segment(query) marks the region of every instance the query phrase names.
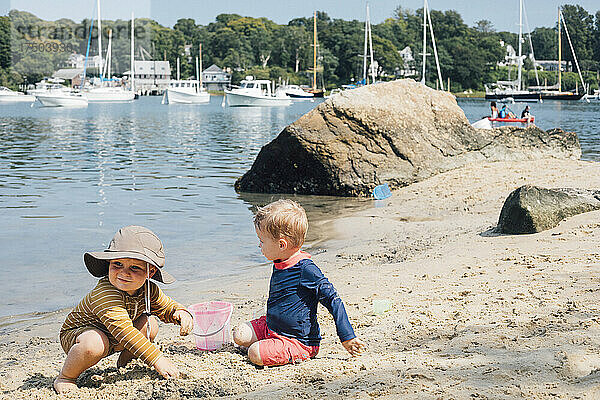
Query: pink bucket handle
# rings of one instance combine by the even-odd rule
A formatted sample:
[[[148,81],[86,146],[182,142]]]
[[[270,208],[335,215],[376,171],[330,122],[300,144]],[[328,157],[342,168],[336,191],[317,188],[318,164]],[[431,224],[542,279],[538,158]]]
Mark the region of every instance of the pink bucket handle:
[[[229,324],[230,320],[231,314],[230,314],[226,321],[225,321],[221,327],[216,330],[216,331],[204,334],[193,332],[194,336],[203,337],[207,337],[212,336],[220,332]]]
[[[216,330],[212,332],[200,334],[202,333],[199,333],[193,332],[193,335],[199,337],[209,337],[214,335],[220,332],[229,324],[233,309],[233,306],[230,304],[228,317],[227,318],[225,322]],[[195,313],[193,309],[190,309],[194,306],[191,306],[187,309],[194,315],[194,319],[196,318]]]

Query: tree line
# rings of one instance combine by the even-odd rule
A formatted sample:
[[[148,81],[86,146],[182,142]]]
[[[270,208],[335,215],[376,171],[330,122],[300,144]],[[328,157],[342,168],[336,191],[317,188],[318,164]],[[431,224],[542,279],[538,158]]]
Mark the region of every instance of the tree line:
[[[258,78],[281,79],[300,84],[309,84],[313,65],[313,17],[294,18],[283,26],[265,18],[244,17],[236,14],[220,14],[209,25],[200,25],[190,18],[181,18],[171,29],[147,18],[135,20],[136,59],[169,60],[174,74],[176,58],[181,58],[181,74],[183,78],[195,76],[195,59],[202,43],[202,59],[204,67],[214,64],[232,69],[234,84],[247,75],[254,75]],[[0,17],[0,85],[16,86],[24,81],[34,82],[62,67],[71,53],[86,54],[91,34],[90,55],[97,54],[97,22],[86,19],[78,23],[68,19],[46,22],[27,12],[12,10],[8,16]],[[450,79],[453,92],[467,89],[482,90],[485,83],[508,78],[509,70],[496,65],[505,59],[506,49],[501,43],[518,47],[518,37],[516,33],[495,30],[490,21],[482,20],[469,28],[458,12],[430,10],[443,78]],[[364,21],[333,19],[322,11],[316,13],[318,37],[318,60],[319,84],[331,88],[361,80],[363,71]],[[415,78],[420,79],[421,64],[423,8],[413,11],[398,6],[391,17],[381,23],[372,25],[373,50],[381,79],[397,79],[401,70],[411,67],[417,72]],[[577,57],[592,88],[597,86],[597,78],[600,67],[600,10],[593,15],[578,5],[565,5],[563,13]],[[130,20],[102,20],[103,48],[108,39],[108,30],[112,30],[113,70],[119,73],[129,70],[130,50]],[[551,27],[540,27],[533,30],[531,37],[536,60],[557,60],[557,28],[555,24]],[[426,68],[429,85],[435,87],[437,74],[433,57],[428,57]],[[415,60],[407,66],[399,52],[409,46]],[[567,46],[567,39],[563,28],[563,59],[573,63],[573,57]],[[534,73],[525,73],[526,84],[535,84]],[[547,84],[555,83],[555,74],[545,73]],[[526,62],[525,67],[531,70],[534,64]],[[564,81],[568,86],[573,79],[567,77]],[[523,49],[530,49],[526,40]],[[434,53],[429,46],[426,53]]]

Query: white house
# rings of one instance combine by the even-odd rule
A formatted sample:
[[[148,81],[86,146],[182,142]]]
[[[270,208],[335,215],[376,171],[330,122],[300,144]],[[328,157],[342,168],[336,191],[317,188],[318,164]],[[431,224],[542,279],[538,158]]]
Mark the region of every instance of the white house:
[[[222,91],[226,88],[230,86],[231,82],[231,74],[223,70],[214,64],[202,71],[202,81],[203,85],[207,90]]]
[[[544,71],[558,71],[558,60],[536,60],[535,63],[536,67]],[[571,63],[564,60],[561,60],[561,71],[572,71],[572,67]]]
[[[414,59],[411,48],[407,45],[403,50],[399,51],[399,53],[403,60],[403,67],[396,70],[396,75],[404,77],[417,75],[415,59]]]
[[[167,87],[170,81],[171,73],[169,61],[156,61],[152,60],[148,61],[140,60],[135,60],[134,72],[135,83],[134,83],[136,92],[143,94],[155,94],[162,93]],[[123,75],[131,75],[131,71],[126,71]]]

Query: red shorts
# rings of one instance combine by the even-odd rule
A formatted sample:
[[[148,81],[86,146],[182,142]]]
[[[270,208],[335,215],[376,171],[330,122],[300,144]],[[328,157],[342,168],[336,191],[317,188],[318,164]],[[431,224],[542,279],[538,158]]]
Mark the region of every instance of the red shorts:
[[[266,315],[257,319],[250,321],[255,334],[259,341],[259,352],[263,365],[270,366],[284,365],[290,363],[294,363],[315,357],[319,350],[319,346],[308,346],[295,339],[286,337],[278,334],[269,329],[266,322]]]

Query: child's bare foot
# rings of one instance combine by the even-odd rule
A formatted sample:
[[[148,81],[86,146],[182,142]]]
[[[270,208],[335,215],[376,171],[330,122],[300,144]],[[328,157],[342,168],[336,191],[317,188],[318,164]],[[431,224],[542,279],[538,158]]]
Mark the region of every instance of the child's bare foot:
[[[68,378],[60,374],[54,381],[53,386],[55,390],[58,394],[64,393],[72,390],[76,390],[77,388],[76,379]]]
[[[125,367],[134,357],[134,355],[130,352],[126,350],[123,350],[120,354],[118,359],[117,362],[117,366],[118,368]]]

